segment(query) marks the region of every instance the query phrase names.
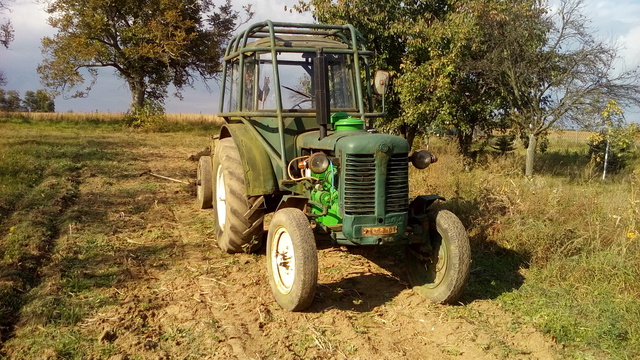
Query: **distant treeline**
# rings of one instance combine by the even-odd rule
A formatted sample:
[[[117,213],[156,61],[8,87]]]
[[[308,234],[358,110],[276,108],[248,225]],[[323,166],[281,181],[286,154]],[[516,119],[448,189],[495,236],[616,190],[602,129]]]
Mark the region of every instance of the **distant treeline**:
[[[19,93],[14,90],[8,90],[0,89],[0,111],[13,112],[55,112],[55,104],[52,96],[46,91],[41,89],[36,91],[26,91],[23,98],[21,98]]]

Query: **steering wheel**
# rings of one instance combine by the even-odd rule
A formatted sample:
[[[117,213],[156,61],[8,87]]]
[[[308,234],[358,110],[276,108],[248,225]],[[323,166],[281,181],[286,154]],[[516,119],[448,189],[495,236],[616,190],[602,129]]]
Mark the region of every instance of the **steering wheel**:
[[[302,92],[287,86],[282,85],[282,87],[286,89],[302,96],[305,97],[310,100],[312,99],[312,96],[306,93],[304,93]]]

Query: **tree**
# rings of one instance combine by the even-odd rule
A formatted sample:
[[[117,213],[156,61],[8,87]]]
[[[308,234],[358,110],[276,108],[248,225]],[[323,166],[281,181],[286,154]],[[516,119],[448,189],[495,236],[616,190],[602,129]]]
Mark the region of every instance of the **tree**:
[[[469,157],[474,131],[479,130],[488,131],[505,125],[499,119],[504,103],[499,89],[486,75],[483,67],[487,57],[492,51],[489,39],[494,35],[490,30],[504,21],[503,11],[504,2],[492,0],[469,0],[455,2],[448,7],[449,11],[441,16],[420,17],[409,26],[403,28],[407,38],[407,49],[403,61],[404,73],[398,77],[397,82],[403,109],[403,121],[422,127],[428,126],[438,128],[455,127],[460,150],[465,157]]]
[[[616,72],[617,47],[595,38],[582,11],[583,0],[561,0],[557,12],[550,11],[545,1],[515,1],[513,11],[510,20],[495,30],[493,52],[485,69],[500,88],[508,104],[507,114],[513,125],[528,136],[525,176],[532,176],[538,139],[555,124],[561,121],[578,121],[587,112],[599,112],[609,99],[616,99],[620,104],[640,103],[640,93],[637,70]],[[528,29],[525,35],[517,30],[524,28]]]
[[[6,91],[0,88],[0,111],[15,112],[22,111],[23,109],[21,105],[22,101],[17,91],[13,90]]]
[[[10,20],[5,20],[0,23],[0,44],[6,48],[8,48],[9,44],[13,41],[14,35],[14,31]],[[0,69],[0,86],[6,85],[7,81],[4,72]],[[0,0],[0,14],[4,13],[5,11],[9,11],[5,1]]]
[[[343,0],[336,3],[330,0],[310,0],[306,2],[301,1],[297,11],[311,11],[315,19],[321,23],[344,24],[351,24],[362,33],[368,49],[374,52],[371,64],[373,69],[382,69],[387,70],[397,79],[405,73],[404,60],[407,49],[407,43],[411,34],[404,29],[422,17],[431,18],[444,14],[450,1],[441,1],[426,2],[415,0],[406,1],[400,0]],[[401,102],[399,91],[396,86],[391,86],[386,96],[387,123],[382,125],[388,129],[396,129],[412,144],[413,140],[419,129],[419,124],[403,121],[404,115],[401,109]]]
[[[53,99],[49,93],[42,89],[35,91],[26,91],[24,97],[23,103],[26,110],[30,112],[55,112],[55,104]]]
[[[601,130],[589,136],[589,153],[593,162],[602,169],[603,173],[602,178],[605,179],[607,172],[617,172],[624,168],[635,154],[634,138],[637,133],[638,124],[625,124],[624,117],[624,113],[615,100],[610,100],[605,106],[601,114]]]
[[[6,48],[8,48],[9,44],[13,41],[14,37],[14,32],[13,27],[11,21],[8,19],[0,23],[0,44]],[[9,9],[6,5],[6,1],[0,0],[0,14],[4,13],[5,11],[9,11]]]
[[[488,130],[501,125],[498,121],[501,107],[504,103],[500,89],[486,78],[481,66],[484,58],[489,52],[487,37],[494,36],[489,30],[504,17],[499,16],[504,2],[495,0],[437,1],[384,1],[344,0],[336,3],[329,0],[311,0],[303,5],[300,10],[312,10],[316,19],[322,22],[350,23],[363,32],[369,48],[382,60],[373,60],[374,68],[388,68],[394,76],[389,115],[381,128],[398,129],[411,145],[415,136],[430,128],[455,127],[462,155],[469,155],[474,129]]]
[[[178,97],[185,86],[191,86],[198,75],[205,80],[213,79],[220,71],[223,48],[236,26],[239,15],[232,7],[230,0],[216,8],[212,0],[51,0],[48,4],[49,24],[59,31],[54,37],[47,37],[42,40],[44,60],[37,69],[43,83],[57,92],[74,97],[84,97],[97,80],[99,68],[110,68],[127,83],[132,96],[131,111],[136,112],[146,104],[163,104],[167,94],[167,86],[174,85]],[[73,93],[72,89],[85,84],[86,76],[90,78],[86,87]],[[251,16],[250,7],[246,7],[247,16]]]

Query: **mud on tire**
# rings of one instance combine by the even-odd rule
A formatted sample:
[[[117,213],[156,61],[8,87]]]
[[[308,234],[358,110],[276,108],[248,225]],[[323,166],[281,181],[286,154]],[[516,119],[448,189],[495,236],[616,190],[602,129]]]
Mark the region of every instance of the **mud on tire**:
[[[264,232],[263,226],[264,216],[264,197],[247,197],[243,169],[239,152],[232,138],[219,139],[216,147],[213,160],[213,214],[218,246],[227,253],[250,252],[258,249],[261,245]]]

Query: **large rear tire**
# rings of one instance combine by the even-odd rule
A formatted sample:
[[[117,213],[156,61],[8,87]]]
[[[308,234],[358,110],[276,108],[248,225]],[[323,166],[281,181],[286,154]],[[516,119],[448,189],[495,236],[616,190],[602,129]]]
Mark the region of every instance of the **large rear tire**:
[[[446,210],[431,210],[426,221],[422,224],[424,229],[429,232],[429,244],[415,244],[407,246],[407,265],[409,280],[416,292],[436,303],[452,304],[458,300],[468,279],[471,259],[469,240],[465,228],[456,215]]]
[[[264,216],[264,197],[246,196],[244,173],[239,152],[232,138],[225,138],[219,140],[216,146],[213,162],[213,210],[218,245],[223,250],[229,253],[248,252],[254,251],[261,246],[264,230],[263,226]]]
[[[272,291],[277,302],[283,309],[290,311],[302,311],[312,303],[316,290],[318,271],[318,262],[315,239],[309,221],[302,211],[295,208],[286,208],[276,212],[271,221],[268,234],[266,254],[269,280]]]

